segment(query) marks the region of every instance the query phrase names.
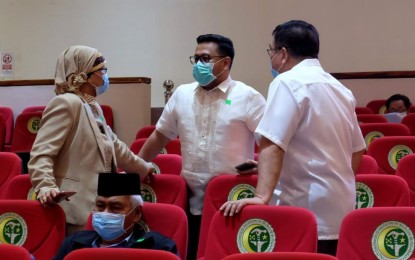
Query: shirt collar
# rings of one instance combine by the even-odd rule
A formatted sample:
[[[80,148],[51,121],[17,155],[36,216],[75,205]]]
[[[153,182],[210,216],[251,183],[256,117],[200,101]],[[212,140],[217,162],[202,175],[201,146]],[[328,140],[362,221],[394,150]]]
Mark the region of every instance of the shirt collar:
[[[105,246],[105,248],[121,247],[125,247],[127,244],[130,238],[132,237],[133,233],[132,231],[131,234],[125,238],[125,239],[118,243]],[[98,236],[92,243],[92,247],[95,248],[99,248],[101,245],[102,240],[101,237]]]
[[[218,85],[218,86],[209,91],[216,91],[214,90],[218,89],[224,93],[225,93],[232,84],[233,80],[232,81],[230,74],[229,77]],[[198,91],[204,88],[198,84],[197,89],[196,87],[195,91]]]
[[[305,59],[300,62],[292,68],[293,70],[305,68],[305,67],[309,67],[316,66],[321,67],[321,65],[318,59],[314,58],[310,59]]]

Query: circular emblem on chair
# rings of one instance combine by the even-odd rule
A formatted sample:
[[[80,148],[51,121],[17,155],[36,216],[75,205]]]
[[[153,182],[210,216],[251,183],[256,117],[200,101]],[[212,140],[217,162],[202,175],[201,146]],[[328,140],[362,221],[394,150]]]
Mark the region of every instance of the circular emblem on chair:
[[[275,232],[269,223],[261,219],[250,219],[243,224],[239,229],[237,236],[237,243],[239,251],[242,253],[265,252],[272,252],[274,248],[276,240]]]
[[[355,208],[357,209],[364,208],[368,208],[373,207],[374,203],[374,196],[372,190],[365,184],[360,182],[356,182],[356,204]]]
[[[142,230],[146,232],[150,232],[150,228],[149,227],[144,221],[140,219],[137,224],[142,228]]]
[[[146,184],[141,184],[141,196],[142,196],[144,201],[146,202],[150,202],[154,203],[157,202],[157,197],[155,192],[152,187]]]
[[[31,188],[28,193],[27,198],[27,200],[36,200],[37,198],[36,194],[33,188]]]
[[[369,132],[365,137],[366,148],[368,148],[370,143],[377,138],[385,136],[383,134],[377,131],[371,131],[373,132]]]
[[[401,159],[405,156],[413,153],[411,149],[408,147],[404,145],[396,145],[398,146],[394,146],[389,152],[388,157],[389,165],[395,170],[397,169],[397,165],[400,160]]]
[[[386,110],[387,110],[386,105],[382,105],[384,106],[380,107],[379,112],[379,114],[385,114]]]
[[[229,200],[234,201],[245,198],[253,198],[255,193],[255,189],[253,186],[246,184],[239,184],[232,188],[233,189],[229,192],[228,199]]]
[[[160,174],[161,172],[160,171],[160,167],[159,169],[158,165],[153,162],[152,163],[152,164],[154,168],[153,174]]]
[[[413,234],[409,227],[402,223],[397,221],[389,221],[380,225],[375,231],[372,237],[372,249],[375,255],[380,259],[407,259],[413,254],[414,248],[414,239]]]
[[[38,117],[31,117],[28,122],[27,125],[28,131],[33,134],[37,134],[38,131],[40,127],[40,120],[42,120]]]
[[[27,225],[25,221],[24,221],[22,217],[15,213],[5,213],[0,216],[0,240],[1,244],[12,244],[21,246],[25,243],[27,236]]]

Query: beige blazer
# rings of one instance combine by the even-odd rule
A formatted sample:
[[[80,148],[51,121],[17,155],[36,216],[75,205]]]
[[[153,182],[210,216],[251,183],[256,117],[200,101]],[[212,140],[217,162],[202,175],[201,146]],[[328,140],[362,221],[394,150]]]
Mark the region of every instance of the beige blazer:
[[[94,207],[96,197],[98,174],[104,171],[104,143],[98,126],[88,104],[75,94],[67,93],[53,98],[46,107],[41,120],[41,126],[31,151],[31,158],[28,164],[30,178],[38,198],[46,192],[53,189],[64,191],[77,191],[75,195],[71,197],[69,202],[65,201],[60,203],[66,214],[66,222],[75,225],[84,225],[90,213]],[[117,138],[108,127],[107,130],[112,138],[114,146],[114,161],[118,167],[129,173],[138,173],[143,179],[147,174],[151,165],[132,153],[126,145]]]

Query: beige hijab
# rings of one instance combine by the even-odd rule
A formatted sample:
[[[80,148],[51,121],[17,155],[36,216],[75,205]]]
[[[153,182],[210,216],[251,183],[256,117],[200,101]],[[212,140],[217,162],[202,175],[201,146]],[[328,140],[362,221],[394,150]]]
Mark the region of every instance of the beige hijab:
[[[97,49],[86,46],[75,45],[70,47],[63,52],[59,57],[57,62],[55,76],[55,92],[57,95],[69,92],[75,93],[79,91],[80,86],[87,82],[88,77],[87,76],[88,73],[95,71],[104,65],[103,63],[93,66],[96,59],[102,55]]]

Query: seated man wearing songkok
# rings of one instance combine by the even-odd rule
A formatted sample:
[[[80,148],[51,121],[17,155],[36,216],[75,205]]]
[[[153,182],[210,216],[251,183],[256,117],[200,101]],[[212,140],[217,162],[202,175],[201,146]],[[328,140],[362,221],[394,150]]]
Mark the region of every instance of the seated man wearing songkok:
[[[92,215],[92,225],[94,230],[84,230],[67,237],[64,241],[54,260],[62,259],[73,250],[85,248],[137,248],[163,250],[171,252],[178,255],[176,245],[174,241],[156,232],[145,232],[138,223],[141,217],[143,209],[143,201],[140,194],[140,177],[136,174],[113,174],[105,173],[99,175],[97,195],[95,203],[96,207]]]

